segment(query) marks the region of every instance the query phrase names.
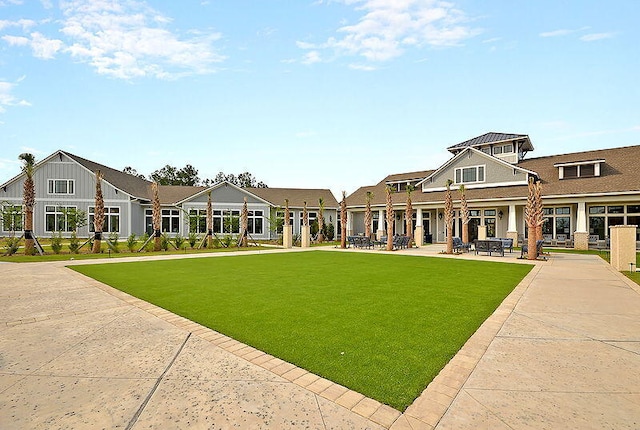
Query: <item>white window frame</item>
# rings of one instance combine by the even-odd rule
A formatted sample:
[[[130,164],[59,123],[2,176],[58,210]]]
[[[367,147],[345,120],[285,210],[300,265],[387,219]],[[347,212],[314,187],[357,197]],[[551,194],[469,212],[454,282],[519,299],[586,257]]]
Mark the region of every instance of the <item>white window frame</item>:
[[[68,221],[65,214],[61,209],[59,212],[59,208],[63,208],[67,210],[73,209],[77,210],[77,205],[70,206],[64,205],[57,204],[53,205],[45,205],[45,232],[50,233],[61,232],[66,233],[73,232],[68,225]],[[47,219],[49,215],[54,215],[54,227],[57,227],[58,223],[58,216],[64,217],[64,228],[60,230],[48,230],[48,224]],[[55,208],[53,212],[48,210],[51,207]]]
[[[455,184],[467,184],[484,183],[486,180],[486,165],[477,165],[475,166],[467,166],[456,168],[454,172]],[[464,169],[476,169],[476,181],[464,181]],[[480,175],[479,174],[480,169],[482,169],[482,180],[479,179]],[[458,178],[460,179],[458,182]]]
[[[120,207],[116,206],[109,206],[104,208],[104,216],[103,233],[120,233],[120,228],[121,214]],[[87,211],[88,219],[89,233],[95,233],[94,219],[93,218],[95,214],[95,206],[89,206]],[[114,220],[117,216],[117,225],[115,231],[113,228]]]
[[[47,190],[49,195],[75,195],[75,179],[48,179],[48,186]],[[66,186],[67,192],[56,192],[56,182],[66,182]],[[68,191],[71,190],[71,192]]]

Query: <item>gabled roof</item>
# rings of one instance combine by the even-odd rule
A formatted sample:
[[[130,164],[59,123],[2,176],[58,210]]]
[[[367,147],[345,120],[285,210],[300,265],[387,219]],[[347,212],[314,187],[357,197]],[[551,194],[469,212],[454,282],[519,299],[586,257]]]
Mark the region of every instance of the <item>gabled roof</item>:
[[[123,172],[109,167],[78,156],[74,154],[61,150],[59,152],[64,154],[75,161],[82,166],[93,173],[100,170],[103,175],[103,179],[110,184],[122,191],[134,197],[146,200],[151,200],[151,182],[139,177],[132,175]]]
[[[158,185],[158,192],[161,205],[175,204],[179,203],[193,196],[206,189],[206,187],[198,186],[189,186],[167,185]]]
[[[422,180],[416,185],[421,185],[430,178],[436,175],[447,168],[456,161],[460,158],[464,157],[467,152],[472,151],[480,156],[488,159],[495,163],[502,165],[506,168],[511,169],[516,169],[528,174],[532,175],[537,176],[537,173],[533,171],[524,168],[520,165],[516,165],[512,164],[493,156],[487,154],[483,152],[472,147],[467,147],[466,149],[459,152],[451,158],[436,170]]]
[[[329,189],[308,189],[286,188],[246,188],[244,189],[267,201],[277,207],[284,207],[285,203],[285,199],[289,199],[289,207],[302,208],[306,200],[308,208],[318,208],[318,199],[323,198],[326,208],[337,208],[338,204],[337,200]]]
[[[387,176],[384,180],[385,183],[394,183],[406,181],[421,180],[428,176],[434,172],[434,170],[425,170],[421,171],[411,172],[394,174]]]
[[[505,142],[523,139],[525,140],[524,150],[534,150],[528,135],[522,134],[513,134],[505,133],[489,132],[449,147],[447,149],[451,152],[456,152],[461,149],[468,147],[476,147],[485,145]]]
[[[640,171],[637,167],[637,161],[640,157],[640,145],[540,157],[522,161],[516,166],[510,164],[511,168],[517,167],[536,173],[542,182],[543,203],[546,196],[626,194],[640,195]],[[513,199],[527,200],[528,185],[515,185],[513,186],[467,189],[466,195],[467,201]],[[601,166],[601,176],[559,180],[558,168],[553,165],[583,161],[586,160],[606,160]],[[373,205],[383,209],[385,202],[385,179],[376,185],[362,187],[347,197],[347,206],[352,207],[364,207],[367,190],[374,193]],[[434,203],[439,205],[444,203],[444,192],[440,191],[423,193],[419,189],[412,193],[412,202],[417,203]],[[394,206],[403,208],[406,197],[403,192],[392,195]],[[395,177],[403,174],[389,175]],[[458,199],[454,192],[454,200]]]

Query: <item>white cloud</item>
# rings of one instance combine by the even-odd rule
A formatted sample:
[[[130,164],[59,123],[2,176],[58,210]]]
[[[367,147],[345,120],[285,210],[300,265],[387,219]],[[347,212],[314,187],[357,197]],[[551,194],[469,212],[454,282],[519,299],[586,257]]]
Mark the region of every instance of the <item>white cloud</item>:
[[[318,51],[311,51],[307,53],[306,53],[303,58],[301,62],[304,64],[308,64],[307,65],[316,63],[321,61],[321,59],[320,55]]]
[[[499,37],[495,37],[493,38],[487,39],[482,41],[483,44],[494,43],[499,41],[503,39]]]
[[[550,31],[548,32],[544,32],[539,34],[540,37],[555,37],[568,35],[575,32],[576,30],[563,29],[559,29],[559,30]]]
[[[468,25],[469,20],[462,11],[456,8],[452,3],[438,0],[341,0],[348,5],[363,13],[356,24],[342,26],[336,30],[340,37],[332,37],[319,44],[304,42],[297,42],[298,48],[312,50],[331,50],[335,55],[352,56],[360,56],[371,62],[385,62],[402,55],[406,49],[414,47],[431,46],[440,47],[461,45],[464,40],[480,34],[481,30],[473,28]]]
[[[591,33],[593,34],[588,34],[581,37],[580,38],[581,41],[589,42],[606,39],[614,37],[614,33]]]
[[[62,0],[58,3],[64,18],[52,22],[61,26],[55,38],[40,32],[20,36],[3,35],[2,40],[14,46],[30,45],[36,58],[50,59],[59,53],[67,53],[79,62],[91,65],[98,73],[118,78],[154,77],[164,79],[171,79],[187,75],[211,73],[215,71],[214,65],[226,59],[214,50],[213,43],[221,38],[220,33],[188,31],[182,36],[168,28],[172,20],[138,0]],[[21,27],[25,32],[38,24],[30,20],[0,21],[0,28]],[[40,0],[46,8],[53,5],[50,0]]]
[[[355,64],[351,64],[350,63],[349,68],[353,70],[368,71],[372,71],[377,70],[377,67],[371,66],[372,65]]]
[[[0,113],[6,112],[6,107],[17,106],[30,106],[30,103],[25,100],[17,99],[12,93],[17,83],[8,82],[4,81],[0,81]],[[18,83],[24,79],[22,78],[17,81]]]

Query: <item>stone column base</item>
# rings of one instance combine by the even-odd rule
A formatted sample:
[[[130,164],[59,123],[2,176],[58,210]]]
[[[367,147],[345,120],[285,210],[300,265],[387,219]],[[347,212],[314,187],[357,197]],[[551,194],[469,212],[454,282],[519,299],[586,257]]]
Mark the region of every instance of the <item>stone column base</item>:
[[[630,271],[632,266],[635,271],[636,257],[636,244],[635,235],[637,226],[633,225],[619,225],[610,227],[611,243],[610,263],[616,271]],[[629,265],[633,262],[633,266]]]
[[[289,225],[290,226],[284,225],[283,228],[283,247],[286,248],[292,248],[293,244],[293,236],[292,232],[293,226]]]
[[[589,246],[588,240],[589,234],[588,232],[580,232],[576,231],[573,235],[574,240],[573,241],[574,245],[574,249],[579,250],[587,250]]]
[[[509,238],[513,240],[514,247],[515,246],[517,246],[518,240],[518,232],[516,231],[507,231],[506,236],[506,238]]]
[[[414,232],[414,241],[417,247],[419,247],[423,246],[423,241],[424,237],[423,232],[423,227],[421,226],[416,226]]]
[[[487,238],[487,229],[486,225],[479,225],[478,228],[478,240],[486,240]]]
[[[376,231],[376,240],[381,240],[382,236],[383,238],[385,231],[380,229]]]
[[[306,248],[310,247],[311,242],[310,239],[310,227],[308,226],[302,226],[301,229],[301,246],[302,248]]]

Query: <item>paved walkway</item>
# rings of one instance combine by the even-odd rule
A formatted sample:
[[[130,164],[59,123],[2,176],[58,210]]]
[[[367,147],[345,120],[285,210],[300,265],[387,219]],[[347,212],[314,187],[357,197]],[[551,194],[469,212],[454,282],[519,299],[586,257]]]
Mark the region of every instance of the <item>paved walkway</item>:
[[[640,428],[640,295],[638,286],[612,270],[598,257],[555,253],[549,262],[540,262],[476,333],[404,414],[229,338],[66,269],[62,263],[0,264],[0,429],[113,428],[327,428],[418,429]],[[441,248],[433,246],[402,252],[432,256]],[[505,257],[479,257],[496,261],[515,260],[513,255]]]

